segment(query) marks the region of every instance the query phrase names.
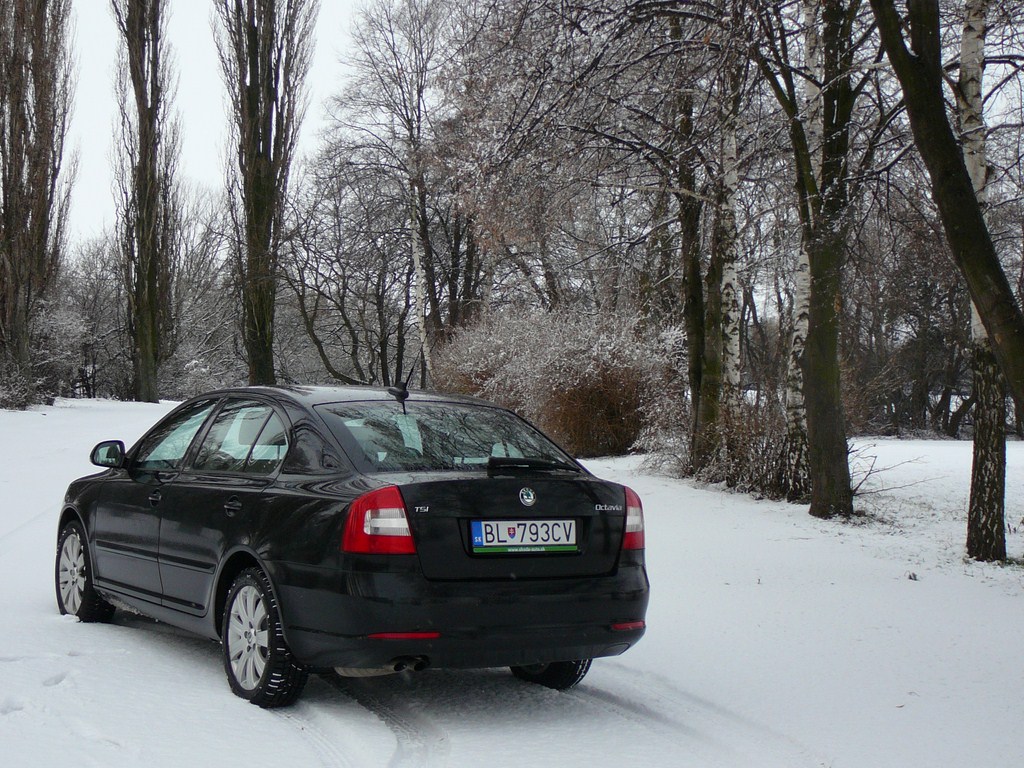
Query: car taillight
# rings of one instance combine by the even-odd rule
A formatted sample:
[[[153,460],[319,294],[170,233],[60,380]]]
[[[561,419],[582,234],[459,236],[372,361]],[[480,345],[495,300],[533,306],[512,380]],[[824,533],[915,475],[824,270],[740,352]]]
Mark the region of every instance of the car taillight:
[[[414,554],[416,550],[409,526],[403,499],[397,486],[387,486],[360,496],[351,503],[342,539],[341,550],[350,553],[383,554]]]
[[[614,631],[636,631],[646,628],[645,621],[641,620],[635,620],[637,621],[620,622],[611,625],[611,629]]]
[[[622,546],[623,550],[640,550],[645,548],[644,522],[642,504],[637,494],[631,489],[627,487],[625,491],[626,503],[626,514],[625,529]]]

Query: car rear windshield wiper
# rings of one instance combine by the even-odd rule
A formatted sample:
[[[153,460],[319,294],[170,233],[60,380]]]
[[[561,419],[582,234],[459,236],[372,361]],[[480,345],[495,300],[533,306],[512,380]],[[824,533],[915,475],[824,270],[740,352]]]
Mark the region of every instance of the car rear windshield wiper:
[[[490,456],[487,463],[488,474],[493,475],[505,471],[570,471],[578,473],[582,471],[578,466],[564,461],[549,459],[518,457],[504,457]]]

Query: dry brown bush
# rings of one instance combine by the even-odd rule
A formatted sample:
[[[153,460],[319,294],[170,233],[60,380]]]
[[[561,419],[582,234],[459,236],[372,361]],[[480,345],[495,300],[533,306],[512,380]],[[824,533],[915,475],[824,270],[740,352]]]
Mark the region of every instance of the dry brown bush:
[[[667,356],[657,341],[646,340],[634,322],[611,318],[597,320],[567,313],[499,315],[459,332],[434,358],[433,383],[439,389],[482,397],[511,408],[538,425],[572,454],[583,457],[623,454],[635,449],[641,435],[660,428],[658,421],[681,411],[668,405],[673,388],[667,384],[673,377]]]

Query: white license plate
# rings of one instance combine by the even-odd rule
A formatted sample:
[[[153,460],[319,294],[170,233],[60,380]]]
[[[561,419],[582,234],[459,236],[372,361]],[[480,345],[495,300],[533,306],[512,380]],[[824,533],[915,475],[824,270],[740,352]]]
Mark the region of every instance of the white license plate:
[[[471,521],[472,552],[494,554],[507,553],[554,552],[577,552],[576,529],[576,520],[523,520]]]

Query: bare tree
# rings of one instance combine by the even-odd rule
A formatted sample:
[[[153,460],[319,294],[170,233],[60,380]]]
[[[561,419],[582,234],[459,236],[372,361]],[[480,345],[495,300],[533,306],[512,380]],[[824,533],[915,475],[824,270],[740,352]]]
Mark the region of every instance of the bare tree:
[[[285,276],[296,297],[298,314],[323,368],[332,379],[348,384],[376,384],[386,386],[405,379],[405,350],[418,328],[409,316],[414,272],[409,252],[408,219],[405,190],[390,183],[383,159],[374,154],[368,158],[342,150],[340,155],[327,151],[320,154],[313,175],[302,184],[294,215],[303,221],[295,227],[298,236],[291,242]]]
[[[168,114],[173,79],[169,68],[166,35],[166,3],[162,0],[111,0],[111,10],[120,35],[117,87],[120,109],[120,142],[118,146],[118,230],[127,300],[127,325],[132,348],[134,398],[155,403],[159,399],[158,370],[168,351],[166,342],[173,321],[171,300],[176,258],[175,250],[178,206],[175,178],[178,150],[177,123]]]
[[[280,251],[284,234],[284,214],[290,173],[297,140],[306,105],[304,82],[310,65],[319,0],[214,0],[218,52],[231,108],[236,157],[229,173],[237,242],[237,267],[244,316],[243,337],[251,384],[273,384],[276,379],[273,353],[275,312]]]
[[[885,50],[902,87],[916,146],[929,172],[933,194],[953,257],[965,278],[973,301],[992,343],[993,350],[1015,400],[1019,412],[1024,409],[1024,317],[1000,263],[960,146],[949,123],[943,93],[944,68],[941,54],[939,5],[937,0],[909,0],[907,4],[910,48],[905,40],[903,20],[897,12],[894,0],[870,0]]]
[[[115,397],[126,400],[132,396],[131,344],[127,334],[124,308],[127,303],[122,260],[118,243],[114,233],[109,231],[100,236],[77,245],[61,275],[63,303],[75,313],[81,332],[75,363],[76,374],[70,394],[86,397]]]
[[[804,23],[798,26],[788,3],[762,0],[760,46],[753,51],[760,69],[786,116],[796,174],[797,206],[800,215],[807,270],[806,337],[800,362],[806,416],[811,514],[822,518],[853,513],[841,384],[839,330],[842,302],[842,273],[848,247],[853,197],[854,155],[852,143],[858,125],[854,113],[858,98],[871,79],[861,74],[858,59],[869,38],[861,29],[861,0],[807,0],[799,9]],[[802,31],[805,41],[805,73],[791,57],[792,45]],[[868,165],[874,149],[870,139],[862,150],[861,164]],[[797,324],[793,342],[799,341],[802,321]]]
[[[609,251],[620,253],[618,260],[589,259],[594,270],[604,268],[605,282],[615,286],[613,309],[626,312],[630,291],[622,289],[630,274],[639,272],[635,310],[648,314],[650,323],[679,324],[685,331],[686,349],[679,361],[684,368],[691,403],[687,471],[702,472],[715,462],[721,445],[720,402],[722,374],[721,301],[723,266],[719,258],[704,259],[707,252],[725,240],[709,236],[717,209],[714,190],[724,170],[704,149],[717,137],[720,118],[727,117],[731,109],[717,110],[715,77],[728,55],[715,59],[724,39],[731,39],[729,13],[710,4],[669,4],[613,0],[577,6],[564,5],[545,22],[548,27],[561,27],[566,41],[554,34],[549,47],[566,51],[547,75],[547,90],[561,89],[556,114],[538,114],[541,130],[560,125],[580,145],[575,154],[593,158],[598,147],[614,161],[593,163],[586,173],[592,185],[617,190],[598,217],[613,213],[623,218]],[[645,270],[627,263],[633,237],[649,240],[651,259]],[[622,203],[639,192],[654,193],[642,224]],[[722,10],[726,30],[723,36],[716,10]]]
[[[376,0],[366,6],[355,31],[356,55],[354,62],[360,85],[345,97],[351,106],[360,110],[365,122],[355,130],[388,154],[405,188],[411,254],[415,276],[413,288],[414,315],[424,362],[425,374],[430,375],[432,343],[443,327],[434,245],[430,230],[430,200],[433,191],[429,186],[427,149],[431,135],[432,108],[431,98],[436,90],[442,28],[447,10],[447,0]]]
[[[246,378],[245,366],[238,349],[237,308],[234,290],[233,263],[230,258],[231,227],[224,200],[198,188],[182,190],[177,250],[180,255],[172,288],[172,313],[175,319],[167,345],[169,355],[161,369],[160,391],[164,397],[183,399],[216,387],[237,384]]]
[[[1003,560],[1006,556],[1004,513],[1006,450],[1005,442],[1006,396],[998,365],[987,334],[972,303],[972,354],[975,406],[972,476],[968,514],[967,555],[983,560]],[[986,160],[986,126],[984,116],[983,83],[985,67],[985,40],[987,32],[988,0],[966,0],[960,60],[960,74],[956,90],[959,128],[966,166],[983,212],[987,209],[988,166]]]
[[[720,166],[714,169],[714,220],[710,260],[706,277],[705,335],[703,352],[691,349],[691,355],[700,354],[704,362],[697,422],[704,429],[694,435],[693,448],[695,470],[715,459],[712,479],[723,479],[735,485],[734,429],[739,425],[741,397],[739,249],[740,243],[737,214],[737,199],[740,187],[739,120],[741,107],[747,84],[749,26],[746,17],[746,3],[741,0],[720,3],[721,26],[717,34],[718,59],[713,89],[718,103],[715,132],[720,138]]]
[[[62,256],[69,189],[64,164],[65,141],[72,89],[69,28],[70,0],[0,0],[0,355],[14,365],[29,381],[35,378],[31,370],[30,334],[32,322],[58,271]]]

